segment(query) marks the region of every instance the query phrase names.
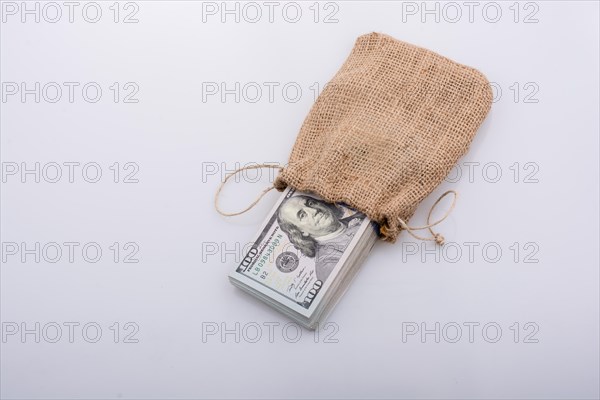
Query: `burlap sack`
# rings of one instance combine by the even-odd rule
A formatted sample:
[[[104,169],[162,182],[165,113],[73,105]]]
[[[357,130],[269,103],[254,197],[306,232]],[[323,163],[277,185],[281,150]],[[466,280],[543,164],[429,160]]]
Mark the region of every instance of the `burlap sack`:
[[[393,243],[401,230],[398,218],[408,221],[421,201],[439,185],[462,155],[466,152],[477,130],[491,107],[492,93],[488,80],[477,70],[457,63],[428,50],[405,43],[383,34],[371,33],[358,38],[350,55],[335,76],[323,90],[304,121],[290,156],[288,164],[277,177],[274,184],[279,191],[289,185],[301,191],[314,192],[329,202],[343,202],[362,212],[380,224],[383,238]]]

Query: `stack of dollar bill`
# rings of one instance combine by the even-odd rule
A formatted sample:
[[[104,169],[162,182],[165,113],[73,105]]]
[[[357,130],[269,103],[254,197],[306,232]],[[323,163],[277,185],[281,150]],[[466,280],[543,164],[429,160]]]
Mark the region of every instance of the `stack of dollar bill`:
[[[229,276],[232,283],[280,311],[307,328],[315,330],[343,294],[376,241],[378,229],[377,225],[364,215],[342,204],[327,203],[314,194],[299,192],[287,187],[277,202],[242,261]]]

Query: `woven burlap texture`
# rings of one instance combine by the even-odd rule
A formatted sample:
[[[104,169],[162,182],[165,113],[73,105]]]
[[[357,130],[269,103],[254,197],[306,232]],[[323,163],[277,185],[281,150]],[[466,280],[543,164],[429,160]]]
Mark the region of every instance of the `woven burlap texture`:
[[[290,155],[288,163],[276,178],[274,185],[280,191],[289,185],[300,191],[314,192],[329,202],[344,202],[380,224],[382,237],[394,243],[401,230],[398,218],[408,221],[421,201],[441,183],[461,156],[465,154],[476,132],[491,107],[492,93],[490,85],[485,76],[475,69],[462,65],[426,49],[403,42],[383,34],[371,33],[358,38],[348,58],[330,82],[326,85],[304,121]]]

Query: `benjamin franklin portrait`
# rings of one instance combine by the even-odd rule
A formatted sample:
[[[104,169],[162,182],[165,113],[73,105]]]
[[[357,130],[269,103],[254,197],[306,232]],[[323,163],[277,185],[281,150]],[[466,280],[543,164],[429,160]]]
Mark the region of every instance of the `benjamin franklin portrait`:
[[[317,279],[324,282],[331,273],[356,233],[365,217],[362,213],[357,212],[344,218],[344,208],[306,195],[298,195],[286,199],[279,208],[277,214],[277,219],[280,227],[287,235],[291,243],[306,257],[315,258],[316,272]]]

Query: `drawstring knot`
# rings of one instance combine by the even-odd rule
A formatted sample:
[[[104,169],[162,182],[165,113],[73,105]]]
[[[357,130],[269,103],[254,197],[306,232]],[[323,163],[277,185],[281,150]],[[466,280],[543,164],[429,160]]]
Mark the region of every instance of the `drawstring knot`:
[[[398,219],[401,227],[409,233],[410,235],[419,240],[428,241],[434,241],[440,246],[445,243],[445,238],[440,234],[433,231],[432,228],[445,220],[451,213],[455,206],[458,194],[453,190],[449,190],[440,195],[430,209],[427,219],[427,225],[420,227],[412,227],[406,224],[406,222],[401,218]],[[429,223],[434,210],[441,200],[449,194],[454,194],[452,204],[446,212],[443,217],[433,223]],[[427,228],[432,235],[429,237],[423,237],[418,235],[414,231],[422,230]]]

